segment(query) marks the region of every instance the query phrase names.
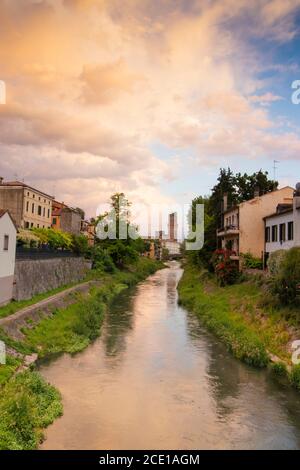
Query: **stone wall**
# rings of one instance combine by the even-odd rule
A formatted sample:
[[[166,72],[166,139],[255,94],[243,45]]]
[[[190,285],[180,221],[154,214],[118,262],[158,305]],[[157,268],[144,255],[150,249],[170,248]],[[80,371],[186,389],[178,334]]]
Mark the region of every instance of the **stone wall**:
[[[72,257],[68,258],[60,258],[40,260],[17,260],[15,270],[15,280],[13,292],[13,300],[22,300],[29,299],[35,295],[41,293],[72,283],[83,280],[88,270],[91,269],[91,263],[83,258]]]

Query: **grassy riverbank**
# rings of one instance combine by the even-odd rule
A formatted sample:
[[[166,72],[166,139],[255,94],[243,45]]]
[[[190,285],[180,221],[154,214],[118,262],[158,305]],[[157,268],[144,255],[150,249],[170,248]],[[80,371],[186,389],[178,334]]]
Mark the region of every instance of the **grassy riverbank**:
[[[73,304],[65,308],[55,310],[52,316],[41,320],[37,326],[29,325],[24,331],[24,341],[15,341],[0,331],[0,338],[18,353],[22,354],[37,353],[40,358],[59,353],[75,353],[82,350],[99,335],[106,310],[110,303],[123,290],[137,283],[164,266],[163,264],[146,258],[140,258],[137,262],[132,264],[125,270],[117,271],[113,274],[106,274],[102,272],[93,271],[93,278],[100,281],[98,287],[92,287],[87,295],[78,294]],[[59,392],[45,382],[39,374],[28,370],[13,376],[15,370],[23,363],[20,358],[8,355],[6,365],[0,365],[0,413],[1,417],[0,430],[0,449],[35,449],[42,439],[42,429],[49,425],[57,417],[62,413],[61,398]]]
[[[266,367],[272,355],[276,356],[284,364],[291,365],[291,352],[290,345],[293,340],[299,338],[300,328],[295,322],[292,310],[276,308],[264,305],[264,296],[261,286],[252,279],[239,284],[223,287],[218,286],[213,276],[192,266],[187,265],[179,285],[179,300],[185,307],[194,312],[200,317],[204,325],[223,341],[235,357],[249,364],[259,367]],[[297,386],[297,367],[294,367],[291,377],[294,377],[294,385]],[[278,371],[281,366],[277,367]]]

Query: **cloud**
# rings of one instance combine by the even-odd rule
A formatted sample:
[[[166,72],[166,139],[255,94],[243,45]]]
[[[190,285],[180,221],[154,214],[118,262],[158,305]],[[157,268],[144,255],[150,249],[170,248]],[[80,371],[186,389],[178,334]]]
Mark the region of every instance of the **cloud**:
[[[281,151],[286,159],[299,158],[299,142],[297,130],[279,129],[279,123],[270,112],[272,103],[282,99],[269,86],[268,80],[256,77],[264,71],[283,72],[277,64],[254,45],[256,41],[273,41],[275,45],[293,39],[297,31],[295,19],[300,1],[260,0],[248,1],[218,0],[163,0],[159,2],[127,0],[121,2],[114,0],[56,0],[40,1],[0,0],[1,29],[0,46],[1,77],[7,84],[7,105],[0,108],[0,173],[11,178],[17,170],[21,177],[50,188],[56,185],[58,195],[65,200],[81,201],[92,212],[98,199],[107,196],[115,189],[122,189],[135,197],[166,200],[165,188],[168,182],[179,176],[185,164],[184,157],[167,159],[151,150],[153,142],[160,142],[178,154],[177,149],[187,149],[194,165],[219,165],[225,158],[228,163],[242,156],[247,159],[272,158]]]

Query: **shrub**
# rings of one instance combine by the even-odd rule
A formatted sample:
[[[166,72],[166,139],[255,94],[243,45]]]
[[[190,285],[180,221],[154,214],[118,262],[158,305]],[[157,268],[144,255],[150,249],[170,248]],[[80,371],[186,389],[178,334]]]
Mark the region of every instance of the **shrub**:
[[[271,369],[274,374],[279,377],[283,377],[287,376],[287,368],[285,364],[286,363],[280,362],[276,362],[278,363],[274,363],[271,365]]]
[[[222,286],[233,284],[237,281],[239,277],[239,273],[238,264],[233,260],[231,258],[232,255],[235,255],[235,252],[229,250],[225,250],[221,249],[222,250],[216,250],[212,258],[211,262],[214,267],[215,273],[217,277],[219,284]]]
[[[89,249],[87,237],[83,235],[72,235],[72,249],[74,252],[75,253],[79,255],[85,255],[87,254]]]
[[[278,250],[272,253],[271,253],[267,262],[268,269],[271,276],[278,276],[281,268],[281,266],[286,254],[286,250]]]
[[[40,429],[45,427],[54,421],[62,412],[61,398],[59,392],[53,387],[47,384],[44,380],[38,373],[28,371],[18,375],[14,378],[1,390],[0,405],[0,412],[1,416],[0,427],[0,450],[20,450],[35,449],[43,438]]]
[[[281,302],[285,305],[291,305],[299,303],[300,299],[300,248],[293,248],[288,250],[283,258],[282,262],[281,262],[278,275],[274,277],[271,283],[271,288],[273,289],[274,293],[278,295]]]
[[[101,270],[109,273],[113,273],[116,271],[116,267],[111,257],[108,253],[107,250],[104,249],[98,245],[97,245],[92,249],[91,256],[93,265],[93,269]]]
[[[291,384],[298,390],[300,390],[300,364],[298,365],[294,365],[291,372],[290,377]]]
[[[259,258],[254,257],[250,252],[242,255],[244,266],[247,269],[263,269],[263,261]]]

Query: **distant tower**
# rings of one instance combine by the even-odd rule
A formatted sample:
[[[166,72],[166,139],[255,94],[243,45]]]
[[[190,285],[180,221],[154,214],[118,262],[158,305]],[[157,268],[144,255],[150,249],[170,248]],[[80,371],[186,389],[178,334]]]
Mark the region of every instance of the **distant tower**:
[[[169,225],[168,229],[169,239],[171,241],[177,241],[177,232],[178,228],[177,221],[177,213],[175,212],[176,213],[169,214]]]

